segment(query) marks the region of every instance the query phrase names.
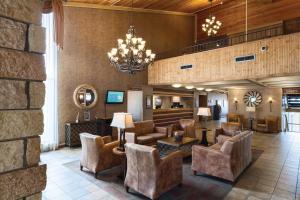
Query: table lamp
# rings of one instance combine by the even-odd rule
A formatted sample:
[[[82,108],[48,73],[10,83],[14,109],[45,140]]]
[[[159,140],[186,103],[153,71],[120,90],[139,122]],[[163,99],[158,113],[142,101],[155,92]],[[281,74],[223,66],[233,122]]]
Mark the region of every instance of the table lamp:
[[[132,114],[128,113],[120,112],[116,113],[114,113],[113,118],[111,125],[113,127],[114,127],[118,128],[119,132],[118,130],[119,133],[120,131],[119,144],[118,150],[123,151],[125,151],[125,149],[124,145],[126,141],[125,140],[125,129],[128,128],[133,128],[134,126]]]
[[[251,116],[251,113],[255,113],[256,111],[256,107],[246,107],[246,112],[249,112],[250,126],[250,130],[253,130],[253,123],[254,117]]]
[[[204,116],[205,118],[205,127],[206,129],[207,118],[211,116],[211,113],[210,108],[206,107],[200,107],[198,110],[198,111],[197,115],[200,116]]]

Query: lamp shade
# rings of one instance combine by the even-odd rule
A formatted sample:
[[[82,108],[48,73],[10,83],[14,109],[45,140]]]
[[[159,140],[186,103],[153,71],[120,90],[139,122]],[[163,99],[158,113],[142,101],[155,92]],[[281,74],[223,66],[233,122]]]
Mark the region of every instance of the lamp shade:
[[[256,107],[246,107],[246,111],[249,112],[255,112],[256,111]]]
[[[180,97],[178,96],[173,96],[172,98],[172,102],[175,103],[180,103]]]
[[[132,128],[134,127],[133,119],[132,114],[128,113],[120,112],[116,113],[114,113],[113,118],[111,125],[112,127],[116,127],[121,129]]]
[[[200,107],[198,110],[198,111],[197,115],[204,116],[209,116],[207,117],[211,116],[211,113],[210,108],[206,107]]]

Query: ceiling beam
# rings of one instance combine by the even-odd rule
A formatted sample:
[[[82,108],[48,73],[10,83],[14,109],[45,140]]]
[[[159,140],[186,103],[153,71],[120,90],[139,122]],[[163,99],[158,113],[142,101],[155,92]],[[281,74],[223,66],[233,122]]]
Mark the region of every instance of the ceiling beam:
[[[257,81],[258,80],[251,79],[247,79],[249,82],[262,87],[268,87],[268,86],[262,83]]]

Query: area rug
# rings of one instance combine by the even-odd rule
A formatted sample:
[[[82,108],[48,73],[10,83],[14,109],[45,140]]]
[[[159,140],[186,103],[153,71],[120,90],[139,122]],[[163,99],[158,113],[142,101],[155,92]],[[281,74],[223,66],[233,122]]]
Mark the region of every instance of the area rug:
[[[160,200],[199,200],[203,199],[208,200],[220,200],[224,199],[231,190],[234,185],[230,182],[209,176],[201,175],[194,176],[191,170],[191,158],[186,158],[188,159],[184,159],[183,166],[183,182],[181,187],[176,187],[166,193],[160,197]],[[79,166],[79,161],[74,161],[69,163],[64,164],[64,166],[95,183],[107,192],[114,195],[118,199],[147,199],[147,198],[133,191],[129,194],[125,192],[122,179],[118,176],[122,173],[122,169],[120,167],[116,167],[109,170],[104,171],[98,174],[97,179],[95,179],[93,174],[85,171],[80,171]],[[256,161],[263,152],[262,150],[253,150],[253,160],[252,164]]]

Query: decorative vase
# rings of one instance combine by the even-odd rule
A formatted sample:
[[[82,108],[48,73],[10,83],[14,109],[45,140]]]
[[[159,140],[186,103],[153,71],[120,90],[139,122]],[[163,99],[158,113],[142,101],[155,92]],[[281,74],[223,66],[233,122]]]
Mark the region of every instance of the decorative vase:
[[[179,132],[175,132],[174,135],[175,141],[177,142],[181,142],[183,138],[183,133]]]

